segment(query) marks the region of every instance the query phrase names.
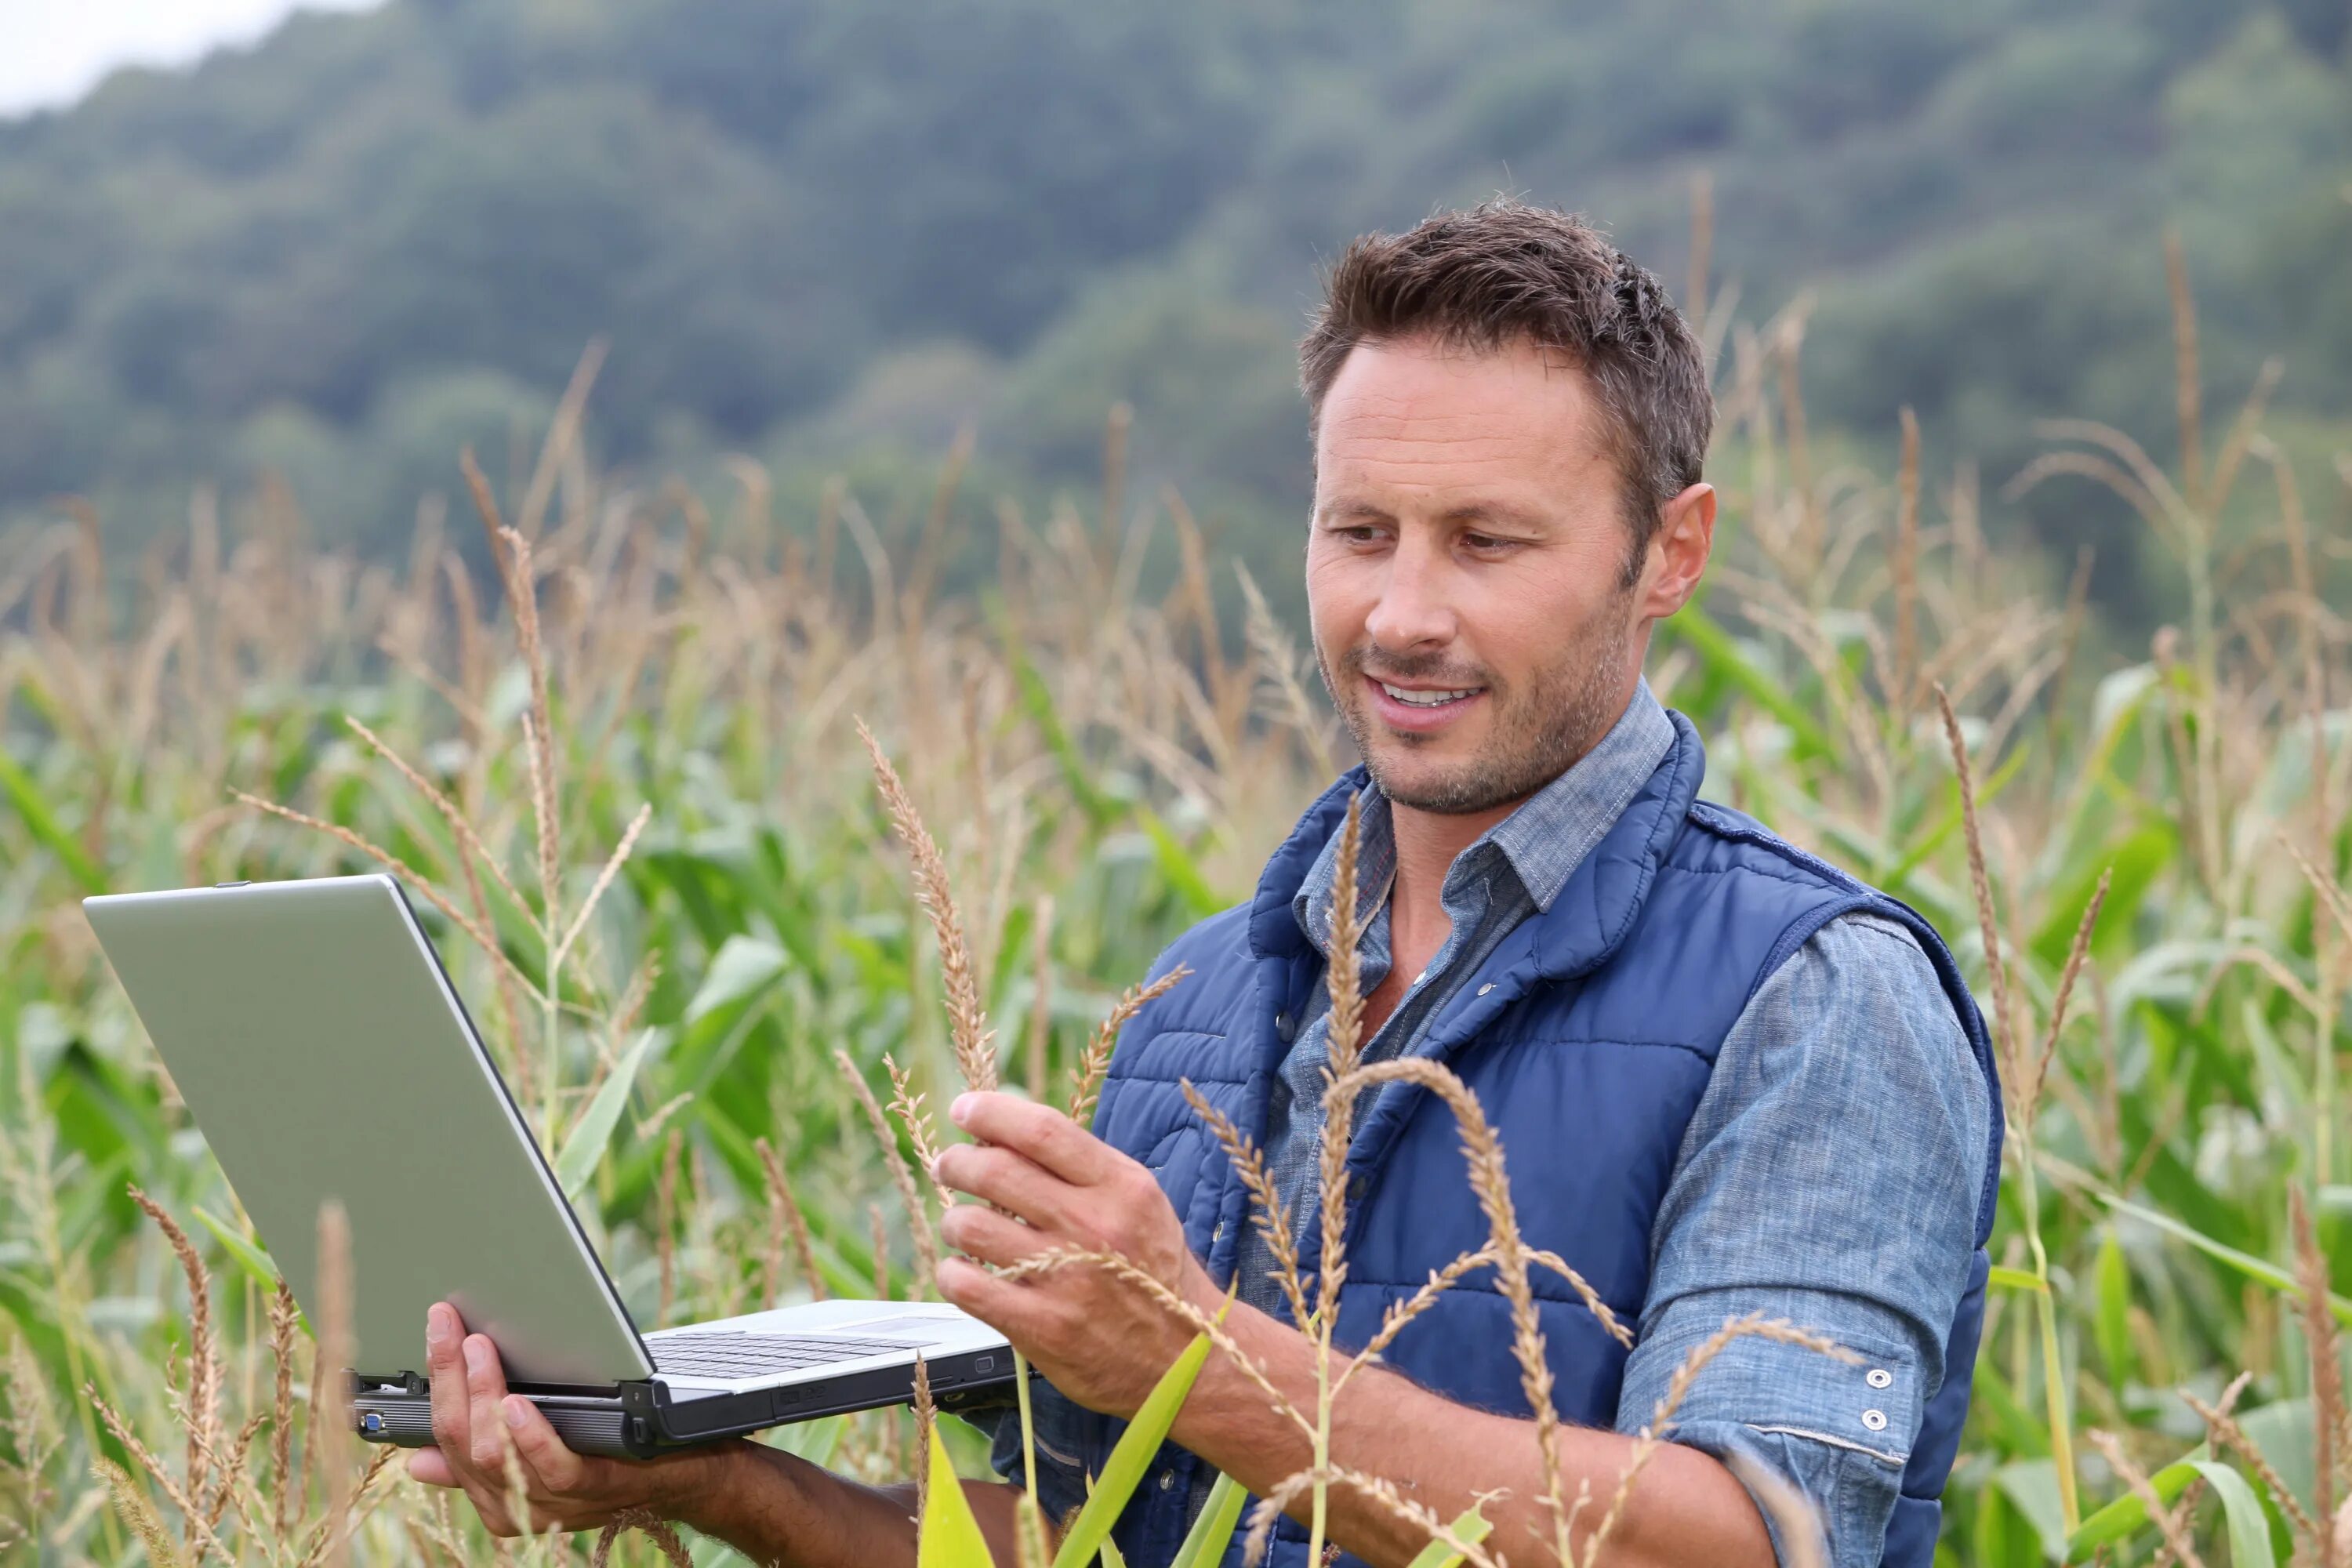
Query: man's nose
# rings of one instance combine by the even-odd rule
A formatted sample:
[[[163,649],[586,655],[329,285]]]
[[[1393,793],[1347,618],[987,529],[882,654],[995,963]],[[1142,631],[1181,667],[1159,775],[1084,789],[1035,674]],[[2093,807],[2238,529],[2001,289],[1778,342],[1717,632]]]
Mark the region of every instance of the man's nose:
[[[1457,627],[1447,590],[1447,571],[1443,553],[1408,532],[1392,555],[1381,596],[1367,619],[1366,633],[1379,648],[1396,653],[1451,642]]]

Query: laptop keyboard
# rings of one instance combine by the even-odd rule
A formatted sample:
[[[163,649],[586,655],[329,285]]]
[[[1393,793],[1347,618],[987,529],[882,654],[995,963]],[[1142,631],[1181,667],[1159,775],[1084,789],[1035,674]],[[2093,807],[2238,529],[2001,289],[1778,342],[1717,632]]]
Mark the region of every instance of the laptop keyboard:
[[[912,1352],[923,1347],[909,1341],[850,1338],[845,1336],[802,1337],[738,1331],[723,1331],[658,1338],[646,1342],[658,1372],[677,1375],[737,1380],[808,1369],[876,1355]]]

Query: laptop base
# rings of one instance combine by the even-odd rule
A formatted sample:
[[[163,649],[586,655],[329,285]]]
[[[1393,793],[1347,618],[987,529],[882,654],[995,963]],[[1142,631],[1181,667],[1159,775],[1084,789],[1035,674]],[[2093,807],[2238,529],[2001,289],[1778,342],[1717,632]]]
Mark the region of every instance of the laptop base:
[[[680,1397],[665,1384],[652,1380],[621,1384],[611,1394],[536,1392],[527,1387],[515,1389],[537,1405],[568,1447],[584,1455],[646,1459],[669,1450],[746,1434],[785,1424],[911,1402],[914,1366],[903,1363],[795,1384]],[[362,1378],[352,1403],[354,1424],[364,1439],[407,1447],[433,1446],[429,1385],[421,1376],[406,1374],[397,1378]],[[1013,1381],[1012,1352],[1002,1348],[953,1354],[925,1363],[937,1407],[951,1412]]]

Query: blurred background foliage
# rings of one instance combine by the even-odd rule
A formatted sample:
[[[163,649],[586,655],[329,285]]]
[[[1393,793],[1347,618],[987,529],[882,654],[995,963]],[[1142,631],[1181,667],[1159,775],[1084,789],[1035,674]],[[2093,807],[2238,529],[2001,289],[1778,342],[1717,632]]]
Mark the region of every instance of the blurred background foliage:
[[[1123,398],[1138,411],[1130,459],[1144,480],[1174,475],[1243,552],[1274,565],[1307,481],[1290,356],[1319,264],[1351,235],[1505,189],[1590,211],[1682,293],[1695,175],[1713,182],[1714,253],[1751,320],[1811,299],[1805,395],[1817,423],[1888,457],[1899,404],[1917,407],[1931,470],[1968,453],[1997,482],[2031,455],[2033,420],[2065,414],[2149,431],[2169,424],[2165,284],[2155,237],[2177,223],[2204,310],[2204,370],[2216,402],[2233,403],[2284,349],[2275,434],[2324,453],[2352,387],[2352,104],[2343,0],[1644,0],[1555,8],[1517,0],[1209,0],[1181,7],[826,0],[398,0],[362,16],[308,16],[192,73],[121,72],[74,109],[0,124],[0,518],[80,492],[131,542],[184,521],[188,481],[280,473],[327,540],[396,553],[421,494],[452,489],[452,451],[530,452],[583,342],[612,339],[589,435],[600,462],[715,482],[721,454],[756,455],[789,496],[840,467],[905,475],[969,423],[981,434],[975,517],[1003,489],[1077,481],[1095,471],[1104,406]],[[2066,486],[2029,497],[2014,523],[2051,544],[2060,582],[2084,540],[2098,545],[2092,596],[2139,640],[2173,586],[2121,507]],[[908,479],[900,521],[919,512],[924,480]],[[1280,605],[1295,571],[1266,572]]]

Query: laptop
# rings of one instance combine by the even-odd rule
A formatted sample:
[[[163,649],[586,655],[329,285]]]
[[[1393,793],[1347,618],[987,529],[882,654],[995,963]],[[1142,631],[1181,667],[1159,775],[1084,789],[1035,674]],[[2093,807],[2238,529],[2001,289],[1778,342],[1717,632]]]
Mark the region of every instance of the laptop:
[[[302,1307],[317,1322],[317,1225],[323,1204],[340,1201],[351,1231],[354,1426],[366,1438],[415,1447],[432,1443],[424,1333],[428,1305],[445,1300],[499,1346],[511,1389],[534,1400],[567,1444],[582,1453],[636,1457],[809,1418],[908,1402],[919,1356],[942,1407],[966,1405],[1014,1376],[1008,1342],[952,1306],[832,1300],[645,1333],[633,1319],[506,1087],[397,879],[379,874],[91,897],[85,914],[208,1144]]]

